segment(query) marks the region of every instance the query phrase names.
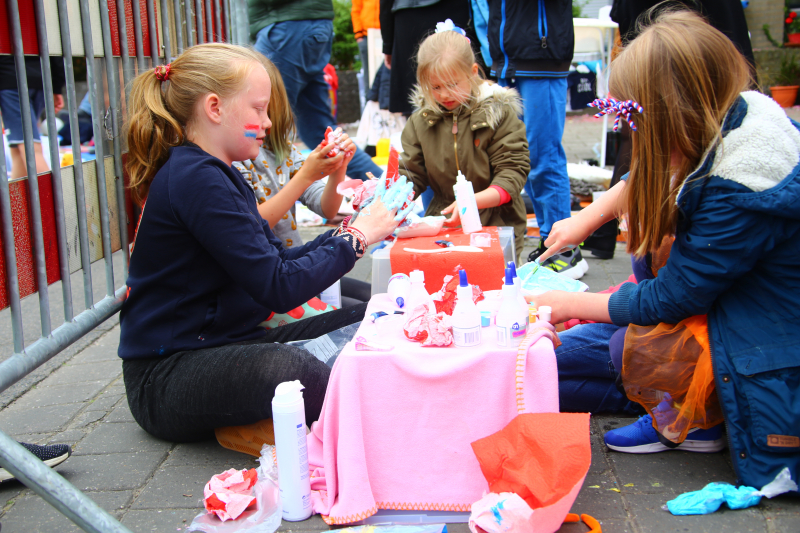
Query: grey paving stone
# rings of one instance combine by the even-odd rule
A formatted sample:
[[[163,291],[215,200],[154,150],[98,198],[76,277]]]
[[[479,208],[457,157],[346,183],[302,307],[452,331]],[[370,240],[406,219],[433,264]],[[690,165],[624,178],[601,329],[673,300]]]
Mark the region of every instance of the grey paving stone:
[[[115,407],[114,407],[105,419],[104,422],[112,422],[116,423],[121,422],[136,422],[132,415],[129,407],[127,402],[121,402]]]
[[[173,466],[196,465],[213,464],[218,467],[222,467],[222,471],[230,467],[240,469],[257,467],[258,463],[254,457],[223,448],[215,439],[202,442],[177,444],[165,462],[164,466]]]
[[[122,364],[121,359],[117,358],[116,360],[96,362],[89,364],[74,364],[70,361],[61,367],[47,378],[40,383],[39,387],[59,386],[69,384],[103,380],[107,384],[117,378],[122,372]]]
[[[45,407],[22,409],[16,409],[12,406],[0,412],[0,427],[3,431],[12,436],[30,433],[37,433],[54,432],[62,429],[75,414],[82,409],[84,403],[71,403],[73,404],[58,405]]]
[[[75,455],[134,452],[161,452],[165,454],[172,445],[172,443],[158,439],[148,434],[137,423],[101,423],[85,437],[75,449]]]
[[[627,517],[623,495],[610,489],[618,487],[606,476],[588,475],[579,494],[574,503],[570,512],[580,514],[587,514],[595,518],[625,520]]]
[[[308,520],[297,522],[288,522],[283,520],[277,531],[284,532],[310,533],[314,532],[329,531],[331,528],[323,521],[319,515],[313,515]],[[452,533],[449,527],[448,528],[448,533]]]
[[[120,402],[120,399],[124,398],[125,394],[112,393],[105,391],[90,401],[86,408],[87,411],[98,410],[108,411]]]
[[[107,412],[101,411],[96,410],[94,411],[84,411],[78,414],[75,418],[71,424],[71,428],[82,428],[87,426],[101,419],[106,416]]]
[[[112,491],[138,489],[149,479],[165,457],[167,453],[155,452],[142,452],[138,453],[110,453],[99,455],[74,455],[58,467],[58,472],[80,490],[105,491]]]
[[[213,475],[223,472],[216,465],[207,464],[205,465],[191,465],[159,468],[132,505],[132,509],[175,508],[200,508],[203,496],[203,488]]]
[[[84,430],[80,429],[68,429],[68,430],[54,434],[45,441],[49,444],[68,444],[73,448],[86,434]]]
[[[161,532],[172,532],[174,533],[185,532],[188,526],[196,515],[200,513],[200,509],[155,509],[151,510],[132,510],[127,512],[122,519],[121,523],[136,533]]]
[[[87,401],[97,395],[101,390],[107,386],[108,381],[95,381],[84,383],[54,386],[44,386],[40,384],[36,389],[32,390],[21,397],[4,411],[28,410],[33,408],[64,404],[68,404]]]
[[[628,500],[634,522],[644,531],[651,532],[679,532],[706,533],[735,532],[739,533],[752,532],[766,532],[766,521],[761,512],[756,508],[737,510],[722,509],[710,515],[680,516],[674,516],[670,513],[661,509],[667,500],[664,495],[650,494],[629,495]]]
[[[2,533],[21,532],[48,532],[69,533],[83,531],[71,521],[52,506],[37,495],[31,493],[14,503],[13,507],[2,516]],[[117,519],[121,515],[122,511],[132,498],[132,491],[114,491],[110,492],[89,492],[83,493]]]
[[[25,486],[20,482],[16,480],[8,480],[0,484],[0,512],[8,503],[8,502],[18,497],[23,491],[27,490]],[[1,518],[0,522],[2,522]]]
[[[761,504],[760,504],[767,514],[776,514],[780,513],[787,514],[795,514],[800,516],[800,497],[796,495],[781,495],[771,499],[762,498]]]
[[[781,532],[796,532],[800,531],[800,514],[796,513],[786,514],[781,513],[773,516],[769,516],[767,520],[772,526],[772,531]]]

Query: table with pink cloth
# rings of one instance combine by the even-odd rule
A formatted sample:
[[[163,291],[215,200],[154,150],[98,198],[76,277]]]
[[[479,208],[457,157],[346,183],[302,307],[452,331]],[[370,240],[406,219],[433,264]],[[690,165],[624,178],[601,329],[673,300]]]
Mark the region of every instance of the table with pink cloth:
[[[541,322],[534,324],[520,348],[497,347],[495,326],[482,328],[482,344],[472,348],[446,347],[424,347],[406,339],[402,331],[403,315],[398,315],[379,326],[365,319],[356,335],[393,347],[392,351],[356,351],[354,341],[347,344],[333,367],[320,419],[313,424],[308,439],[313,508],[329,525],[358,522],[382,509],[449,511],[469,511],[471,506],[489,490],[470,443],[503,429],[518,413],[559,412],[558,384],[552,325]],[[366,313],[398,310],[384,293],[372,297]]]

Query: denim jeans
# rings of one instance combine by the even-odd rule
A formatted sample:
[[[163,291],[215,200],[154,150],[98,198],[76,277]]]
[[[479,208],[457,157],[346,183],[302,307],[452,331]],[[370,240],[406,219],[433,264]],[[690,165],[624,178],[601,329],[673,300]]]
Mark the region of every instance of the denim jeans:
[[[512,80],[504,79],[499,80],[500,85],[513,87],[517,89],[522,97],[524,109],[523,114],[530,154],[530,172],[524,189],[532,201],[540,232],[543,240],[548,236],[554,222],[570,217],[570,185],[566,165],[567,161],[562,141],[565,122],[567,87],[566,78],[530,78],[518,77]]]
[[[609,343],[612,337],[620,328],[614,324],[591,323],[576,326],[558,334],[562,344],[556,351],[559,379],[559,392],[560,408],[562,412],[619,413],[637,414],[644,412],[639,405],[629,400],[616,386],[617,372],[612,363],[609,348]]]
[[[254,48],[273,61],[281,73],[292,109],[296,117],[297,129],[301,140],[311,149],[315,148],[324,138],[325,129],[329,126],[335,128],[336,124],[331,112],[331,105],[328,86],[324,79],[323,70],[330,60],[332,46],[333,30],[332,20],[321,19],[317,20],[286,21],[269,25],[258,32]],[[361,150],[357,150],[349,165],[347,175],[357,179],[367,179],[366,172],[370,172],[379,177],[383,171]]]

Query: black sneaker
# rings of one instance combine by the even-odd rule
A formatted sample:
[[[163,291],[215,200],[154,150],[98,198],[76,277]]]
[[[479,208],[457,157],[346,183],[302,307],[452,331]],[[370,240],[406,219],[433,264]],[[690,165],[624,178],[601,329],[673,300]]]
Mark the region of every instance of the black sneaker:
[[[526,262],[533,262],[548,249],[544,245],[544,239],[540,239],[538,247],[531,252],[528,257]]]
[[[62,463],[71,455],[71,446],[64,444],[56,444],[43,446],[19,442],[19,443],[48,466],[53,467]],[[15,477],[4,468],[0,468],[0,482],[12,479]]]
[[[589,268],[588,263],[582,258],[580,248],[576,248],[550,257],[543,262],[542,266],[550,269],[558,273],[563,274],[575,280],[582,278]]]

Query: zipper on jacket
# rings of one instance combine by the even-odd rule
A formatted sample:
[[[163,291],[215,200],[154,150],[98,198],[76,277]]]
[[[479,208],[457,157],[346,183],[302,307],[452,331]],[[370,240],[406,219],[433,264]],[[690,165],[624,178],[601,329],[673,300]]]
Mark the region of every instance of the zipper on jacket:
[[[722,381],[716,379],[716,368],[714,364],[714,355],[712,335],[710,328],[710,324],[708,324],[708,314],[707,316],[707,326],[709,338],[709,353],[712,366],[712,371],[715,378],[715,386],[719,389],[719,383]],[[735,451],[733,447],[726,414],[721,401],[720,403],[729,452],[730,451],[732,456]],[[741,475],[740,475],[736,460],[732,460],[732,466],[737,477],[736,484],[741,483]],[[719,398],[719,391],[717,393]]]
[[[453,112],[453,124],[452,131],[454,138],[454,148],[455,158],[457,169],[460,173],[460,168],[458,160],[457,147],[457,135],[458,131],[457,124],[457,115]]]
[[[539,11],[538,24],[539,34],[541,38],[541,48],[547,48],[547,26],[546,11],[545,7],[544,0],[539,0]]]

